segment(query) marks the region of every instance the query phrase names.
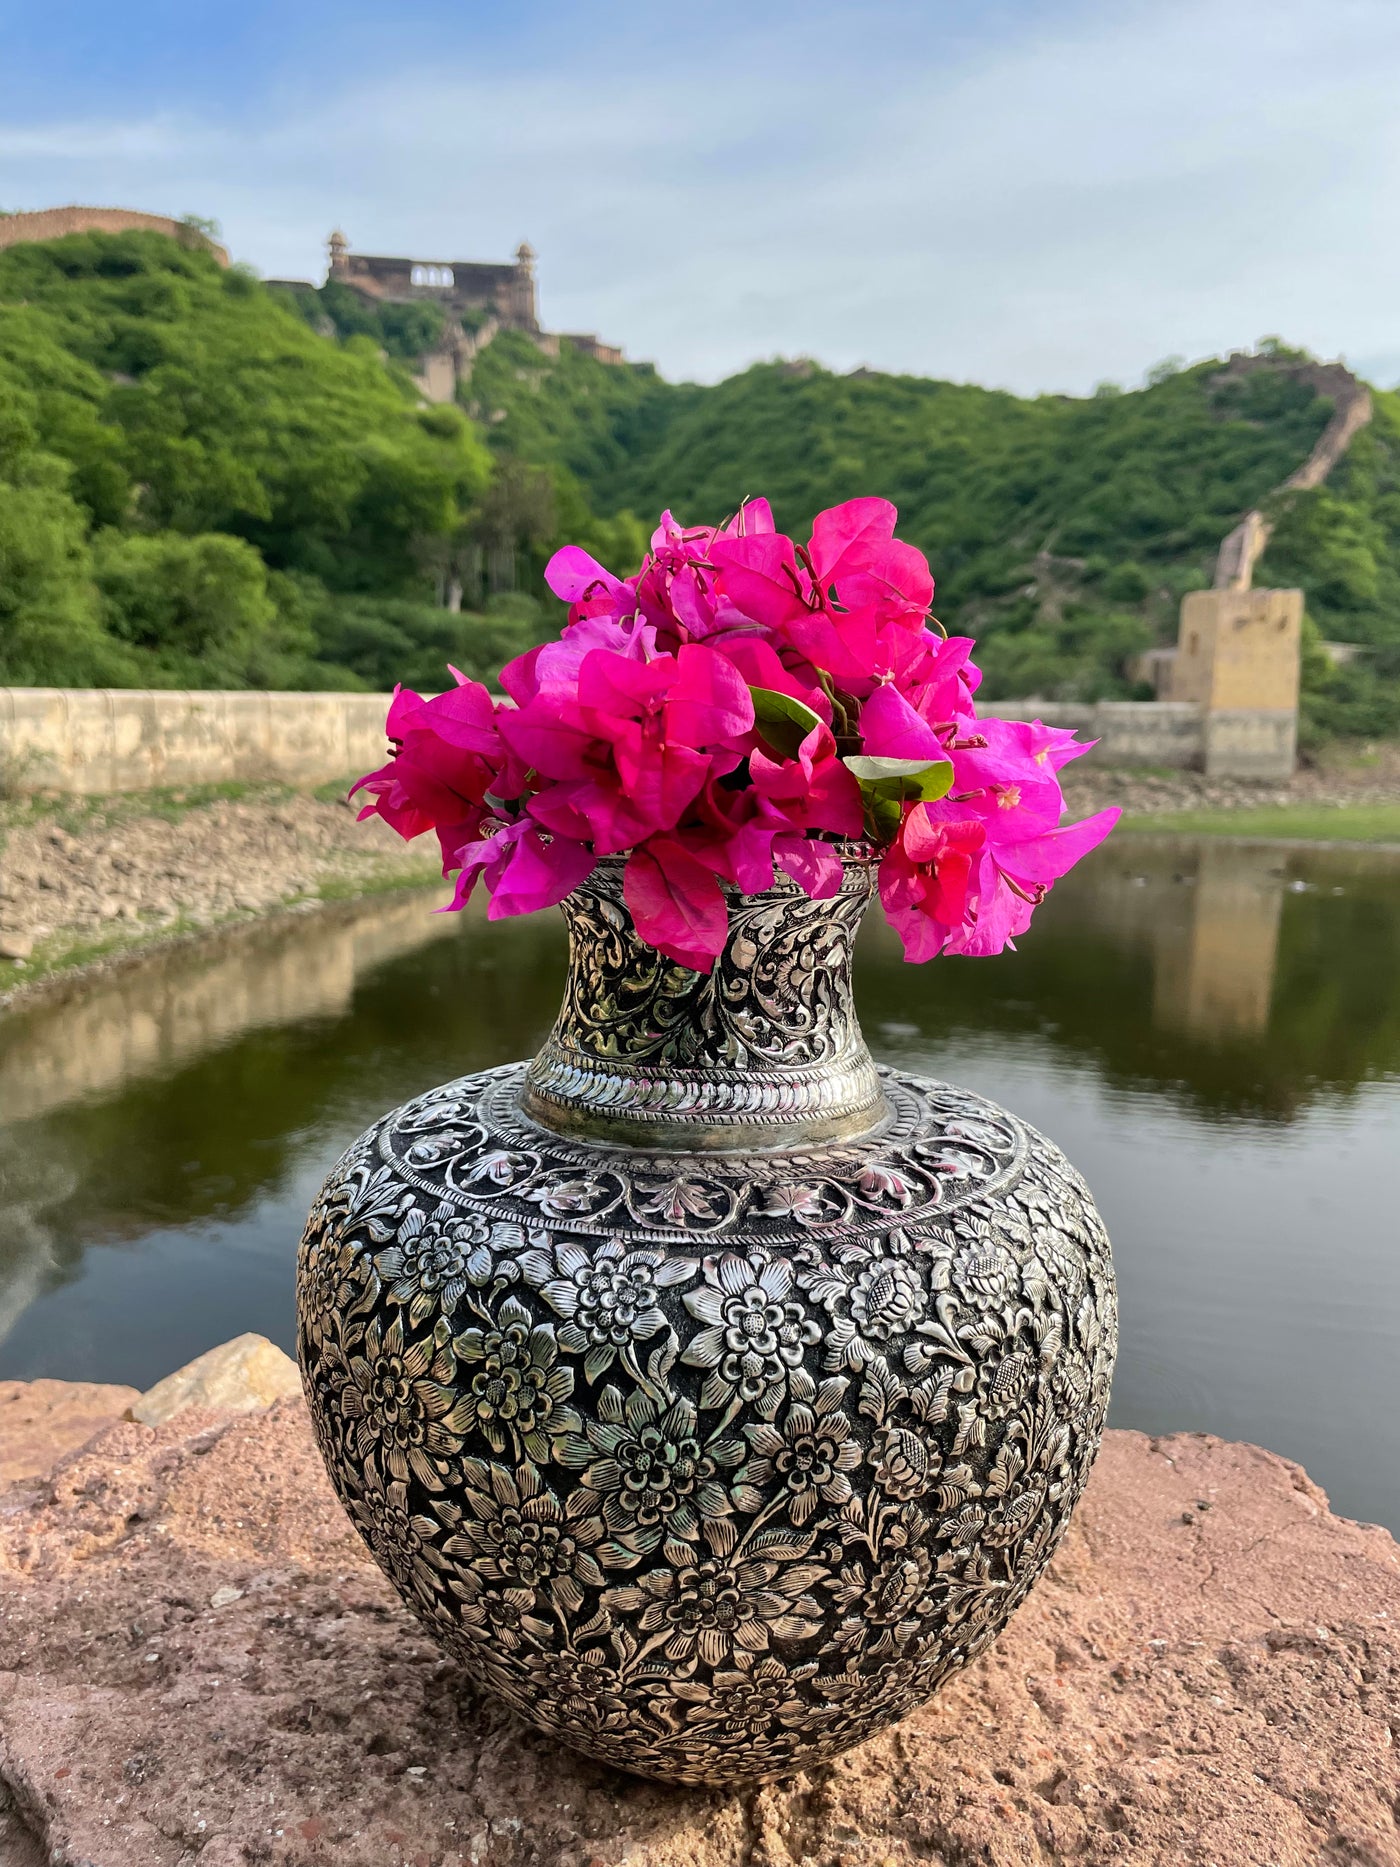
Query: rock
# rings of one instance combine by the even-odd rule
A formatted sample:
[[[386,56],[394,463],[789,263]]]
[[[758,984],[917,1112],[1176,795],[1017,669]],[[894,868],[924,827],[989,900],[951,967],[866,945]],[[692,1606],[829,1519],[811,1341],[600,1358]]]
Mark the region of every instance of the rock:
[[[12,1488],[0,1513],[0,1776],[28,1827],[34,1860],[290,1867],[423,1862],[432,1867],[643,1867],[908,1867],[915,1862],[1015,1867],[1062,1860],[1080,1867],[1306,1867],[1309,1862],[1397,1867],[1400,1703],[1400,1551],[1384,1531],[1339,1520],[1299,1468],[1260,1450],[1204,1437],[1110,1433],[1084,1503],[1049,1573],[995,1647],[905,1723],[814,1773],[744,1794],[670,1790],[591,1765],[515,1722],[438,1654],[367,1557],[327,1484],[299,1398],[247,1416],[192,1409],[156,1428],[120,1423],[40,1482]]]
[[[0,930],[0,959],[16,962],[27,961],[32,955],[35,943],[33,935],[25,932]]]
[[[57,1460],[121,1418],[124,1411],[139,1398],[137,1390],[123,1386],[41,1379],[32,1382],[0,1381],[0,1488],[18,1479],[44,1474]]]
[[[159,1382],[130,1405],[130,1418],[148,1426],[159,1426],[183,1410],[194,1407],[238,1413],[269,1406],[275,1401],[302,1392],[297,1365],[281,1350],[259,1334],[247,1333],[207,1352]]]

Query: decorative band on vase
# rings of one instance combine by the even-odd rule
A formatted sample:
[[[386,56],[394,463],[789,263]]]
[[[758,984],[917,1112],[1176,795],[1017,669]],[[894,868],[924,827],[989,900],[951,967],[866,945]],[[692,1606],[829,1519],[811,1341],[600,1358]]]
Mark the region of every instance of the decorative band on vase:
[[[643,1147],[682,1144],[705,1149],[806,1144],[869,1132],[886,1114],[879,1078],[860,1031],[851,990],[851,946],[873,891],[873,870],[862,852],[850,852],[837,895],[814,901],[787,877],[754,897],[728,887],[730,938],[710,974],[701,974],[665,958],[638,938],[622,895],[622,860],[609,859],[562,905],[570,934],[570,964],[561,1013],[550,1036],[529,1068],[521,1106],[545,1127]]]

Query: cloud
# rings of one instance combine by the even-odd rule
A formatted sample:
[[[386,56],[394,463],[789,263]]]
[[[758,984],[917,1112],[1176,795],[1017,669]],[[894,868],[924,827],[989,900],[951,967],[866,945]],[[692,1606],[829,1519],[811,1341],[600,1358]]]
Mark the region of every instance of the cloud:
[[[990,11],[998,30],[972,36],[925,11],[810,9],[801,34],[760,27],[673,47],[660,30],[640,38],[633,63],[615,36],[588,52],[569,40],[554,58],[407,60],[317,93],[284,85],[240,115],[46,123],[0,132],[8,192],[32,204],[82,198],[218,216],[234,251],[271,275],[319,276],[323,236],[340,223],[358,248],[444,258],[505,256],[525,236],[539,249],[544,317],[558,329],[595,329],[673,374],[713,378],[775,352],[1036,390],[1084,391],[1104,377],[1131,382],[1163,354],[1208,355],[1274,331],[1326,354],[1393,359],[1400,245],[1381,235],[1400,187],[1400,14],[1383,0],[1188,0],[1172,3]]]

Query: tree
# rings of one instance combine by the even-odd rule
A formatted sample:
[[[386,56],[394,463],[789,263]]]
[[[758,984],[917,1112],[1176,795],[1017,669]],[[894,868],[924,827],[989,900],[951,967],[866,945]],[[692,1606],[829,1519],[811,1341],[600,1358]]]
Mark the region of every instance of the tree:
[[[517,588],[519,552],[525,547],[541,547],[553,538],[556,528],[556,498],[554,481],[547,470],[507,456],[497,461],[490,482],[462,529],[466,542],[476,545],[483,555],[486,582],[489,594]]]

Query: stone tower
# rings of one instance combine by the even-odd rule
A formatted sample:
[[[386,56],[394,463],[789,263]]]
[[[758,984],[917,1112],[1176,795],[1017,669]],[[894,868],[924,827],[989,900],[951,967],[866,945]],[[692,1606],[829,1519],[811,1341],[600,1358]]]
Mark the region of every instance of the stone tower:
[[[344,232],[337,229],[330,234],[328,242],[329,263],[328,278],[344,280],[348,273],[348,241]]]

